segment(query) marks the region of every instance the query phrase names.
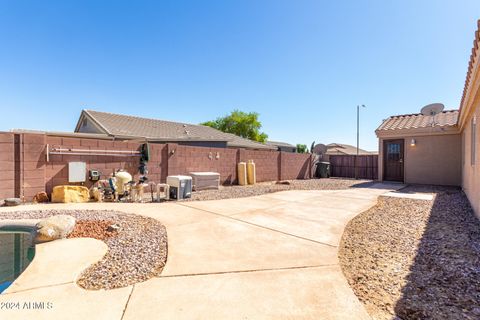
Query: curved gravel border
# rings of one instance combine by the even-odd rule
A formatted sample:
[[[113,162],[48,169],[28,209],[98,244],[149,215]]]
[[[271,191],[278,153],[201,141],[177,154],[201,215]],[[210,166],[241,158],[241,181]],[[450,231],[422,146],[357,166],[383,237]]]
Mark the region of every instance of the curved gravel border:
[[[380,197],[376,206],[352,219],[345,229],[340,246],[339,257],[342,269],[350,285],[359,299],[364,303],[367,310],[374,319],[480,319],[480,221],[475,216],[464,193],[460,189],[426,186],[410,186],[401,192],[425,192],[435,194],[433,201]]]
[[[108,247],[107,253],[101,260],[84,270],[77,280],[77,284],[83,288],[91,290],[120,288],[144,281],[161,274],[166,262],[167,256],[167,235],[165,227],[158,221],[152,218],[115,211],[85,210],[40,210],[5,212],[1,214],[1,219],[40,219],[59,214],[65,214],[73,216],[78,220],[110,220],[121,227],[116,236],[104,240]]]

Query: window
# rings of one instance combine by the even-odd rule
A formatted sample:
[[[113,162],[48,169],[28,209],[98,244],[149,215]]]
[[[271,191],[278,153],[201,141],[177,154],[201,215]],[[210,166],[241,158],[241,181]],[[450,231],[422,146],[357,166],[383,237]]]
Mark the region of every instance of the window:
[[[396,143],[392,143],[387,145],[387,156],[388,160],[393,161],[399,161],[401,152],[401,148],[400,144]]]
[[[476,117],[475,115],[472,119],[471,126],[471,165],[475,165],[476,159]]]

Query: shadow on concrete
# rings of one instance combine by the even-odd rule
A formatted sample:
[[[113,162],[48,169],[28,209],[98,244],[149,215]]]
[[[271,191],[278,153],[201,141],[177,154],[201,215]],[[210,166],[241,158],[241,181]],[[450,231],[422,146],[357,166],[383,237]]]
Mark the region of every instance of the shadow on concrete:
[[[406,185],[399,183],[381,182],[375,181],[361,181],[353,185],[349,188],[365,188],[372,189],[389,190],[402,188],[406,187],[404,186]]]
[[[449,193],[456,192],[460,192],[462,188],[458,187],[447,187],[431,185],[415,184],[409,184],[409,185],[401,189],[392,192],[398,193],[411,194],[419,193],[417,194],[435,194],[439,192],[445,192]]]
[[[414,260],[407,278],[407,284],[403,287],[401,299],[395,305],[395,314],[402,319],[480,319],[480,222],[475,216],[464,193],[456,188],[447,188],[427,186],[406,187],[405,192],[433,192],[437,194]]]

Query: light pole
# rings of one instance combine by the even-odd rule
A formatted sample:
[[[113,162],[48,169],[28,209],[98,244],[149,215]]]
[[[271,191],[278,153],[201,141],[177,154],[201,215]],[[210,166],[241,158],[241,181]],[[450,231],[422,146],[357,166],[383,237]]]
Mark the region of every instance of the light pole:
[[[355,161],[355,179],[358,179],[358,165],[359,147],[359,130],[360,112],[360,107],[365,108],[366,108],[366,106],[362,104],[363,105],[357,105],[357,147]]]

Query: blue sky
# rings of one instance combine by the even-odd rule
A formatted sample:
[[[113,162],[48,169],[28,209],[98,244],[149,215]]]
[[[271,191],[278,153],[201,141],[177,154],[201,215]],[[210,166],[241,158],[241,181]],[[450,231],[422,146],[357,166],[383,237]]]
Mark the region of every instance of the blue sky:
[[[264,130],[271,139],[310,145],[313,140],[325,143],[334,142],[356,144],[356,104],[367,104],[361,115],[361,147],[371,150],[378,148],[374,130],[388,115],[418,112],[423,105],[442,101],[448,109],[458,108],[477,21],[480,16],[480,1],[406,0],[380,1],[284,1],[278,0],[244,1],[6,1],[0,0],[0,130],[19,128],[59,131],[72,131],[83,108],[193,123],[209,120],[235,109],[259,112]]]

